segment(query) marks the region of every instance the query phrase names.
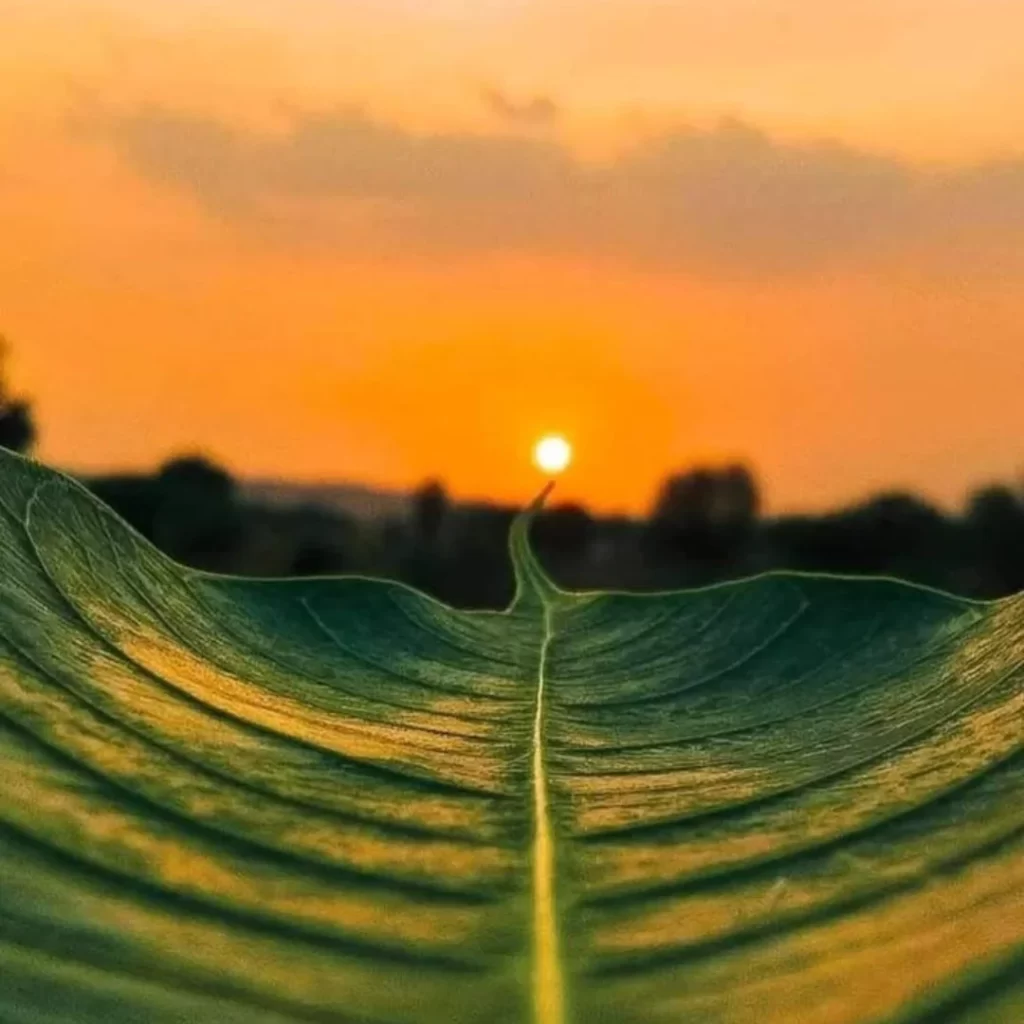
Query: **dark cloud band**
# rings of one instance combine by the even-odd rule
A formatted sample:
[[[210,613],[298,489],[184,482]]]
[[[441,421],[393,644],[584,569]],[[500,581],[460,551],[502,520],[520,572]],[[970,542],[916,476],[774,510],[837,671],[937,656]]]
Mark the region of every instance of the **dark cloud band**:
[[[681,129],[643,142],[605,163],[584,163],[554,139],[532,135],[418,134],[347,111],[301,117],[284,134],[259,136],[213,120],[153,108],[92,122],[94,127],[143,175],[190,192],[217,215],[241,223],[271,222],[301,238],[315,220],[324,240],[339,247],[403,245],[451,250],[542,248],[715,273],[790,272],[835,265],[861,264],[895,249],[925,245],[932,251],[953,251],[968,241],[995,243],[1017,240],[1024,232],[1024,161],[996,161],[953,170],[923,167],[829,142],[784,142],[741,122],[727,121],[710,130]]]

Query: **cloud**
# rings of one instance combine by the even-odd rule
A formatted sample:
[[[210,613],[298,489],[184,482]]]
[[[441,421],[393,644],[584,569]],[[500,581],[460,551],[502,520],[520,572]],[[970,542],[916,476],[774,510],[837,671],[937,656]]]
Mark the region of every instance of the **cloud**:
[[[524,127],[549,125],[557,119],[559,111],[557,104],[549,96],[536,96],[526,101],[516,102],[501,91],[493,88],[485,88],[481,95],[486,106],[498,119],[512,125]]]
[[[96,122],[93,126],[142,175],[194,195],[210,212],[244,226],[273,225],[301,240],[311,234],[342,249],[532,250],[539,248],[715,273],[775,273],[863,263],[902,249],[956,252],[963,244],[1002,245],[1024,241],[1024,161],[1002,160],[956,169],[938,170],[865,153],[835,142],[781,142],[744,123],[729,120],[710,130],[681,129],[643,142],[604,163],[585,163],[552,138],[526,134],[415,133],[348,111],[302,117],[276,136],[251,133],[217,121],[153,108]]]

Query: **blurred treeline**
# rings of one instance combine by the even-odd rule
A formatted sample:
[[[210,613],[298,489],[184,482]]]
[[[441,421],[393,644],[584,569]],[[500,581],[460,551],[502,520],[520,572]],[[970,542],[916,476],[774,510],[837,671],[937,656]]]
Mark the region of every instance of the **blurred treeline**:
[[[971,596],[996,597],[1024,589],[1024,490],[995,484],[974,493],[960,513],[951,516],[911,493],[887,493],[824,515],[761,517],[756,480],[744,466],[693,468],[665,481],[646,518],[599,517],[574,504],[557,504],[540,514],[533,529],[534,548],[556,581],[570,589],[665,589],[701,585],[776,569],[895,576]],[[226,471],[197,456],[173,460],[151,476],[114,476],[84,481],[94,492],[159,547],[180,561],[214,571],[260,576],[354,573],[400,579],[460,607],[505,607],[514,591],[506,541],[517,507],[453,503],[439,483],[427,483],[412,496],[405,513],[369,520],[323,507],[284,507],[247,500]]]
[[[989,598],[1024,590],[1024,486],[995,483],[977,490],[956,513],[947,513],[912,493],[881,493],[852,506],[819,515],[764,517],[756,478],[744,465],[690,468],[667,479],[654,494],[649,514],[644,518],[599,517],[574,504],[556,504],[539,515],[533,533],[535,548],[554,579],[567,588],[646,590],[697,586],[777,569],[899,577],[970,596]],[[441,483],[427,483],[412,495],[401,511],[367,519],[324,506],[288,507],[246,496],[226,470],[197,455],[172,459],[154,473],[99,477],[82,481],[148,539],[177,560],[206,570],[263,577],[352,573],[399,579],[461,607],[506,607],[514,590],[506,544],[510,524],[519,509],[501,505],[453,503]],[[28,451],[36,436],[30,404],[11,396],[0,373],[0,446]]]

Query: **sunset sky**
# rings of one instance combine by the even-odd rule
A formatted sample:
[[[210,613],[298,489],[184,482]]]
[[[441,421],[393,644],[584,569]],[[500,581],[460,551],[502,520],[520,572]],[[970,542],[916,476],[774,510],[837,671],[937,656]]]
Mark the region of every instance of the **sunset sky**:
[[[970,485],[1024,473],[1024,4],[1015,0],[223,0],[0,0],[0,331],[13,342],[12,383],[35,400],[45,460],[73,469],[149,467],[175,451],[203,449],[242,477],[345,480],[402,488],[439,475],[457,495],[523,500],[539,487],[529,449],[548,430],[565,433],[578,451],[560,492],[603,509],[644,509],[665,473],[698,461],[743,458],[758,470],[771,509],[817,508],[899,485],[954,503]]]

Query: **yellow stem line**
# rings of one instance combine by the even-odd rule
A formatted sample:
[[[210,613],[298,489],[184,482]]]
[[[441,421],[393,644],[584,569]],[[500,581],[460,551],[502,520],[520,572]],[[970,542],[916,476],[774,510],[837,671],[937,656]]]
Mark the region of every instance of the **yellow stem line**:
[[[545,606],[544,619],[544,637],[540,656],[537,698],[532,741],[533,807],[534,815],[533,864],[533,998],[535,1024],[565,1024],[564,988],[556,905],[555,884],[556,863],[547,774],[544,752],[544,723],[547,656],[552,637],[551,610]]]

